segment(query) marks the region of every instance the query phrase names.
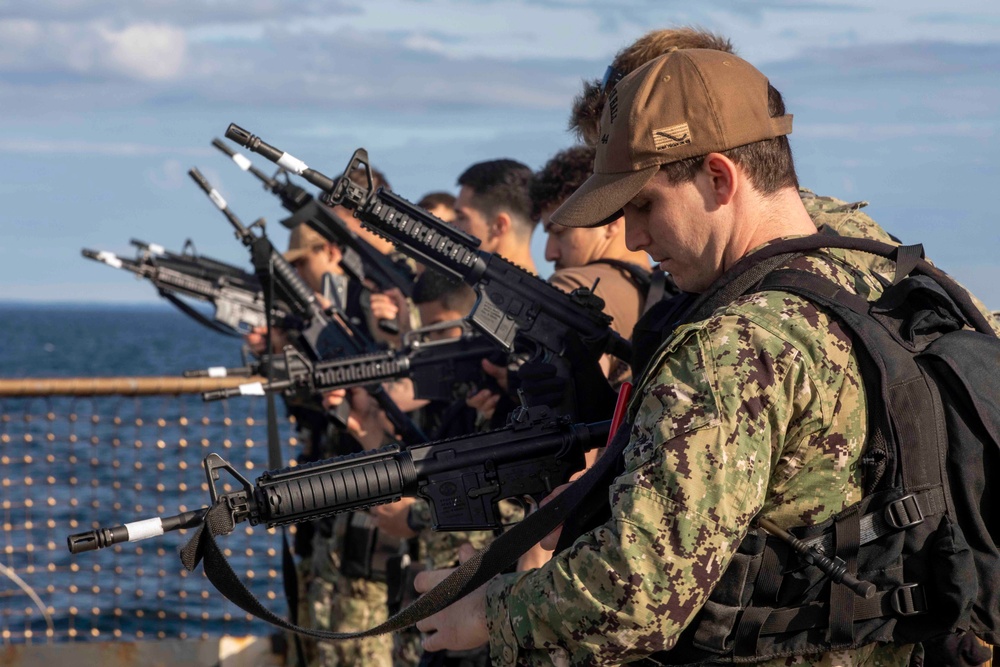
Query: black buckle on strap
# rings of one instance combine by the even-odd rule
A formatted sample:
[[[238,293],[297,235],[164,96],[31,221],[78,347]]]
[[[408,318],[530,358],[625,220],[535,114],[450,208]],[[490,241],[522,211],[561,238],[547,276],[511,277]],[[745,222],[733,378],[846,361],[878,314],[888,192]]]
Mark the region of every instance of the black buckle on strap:
[[[889,603],[891,608],[900,616],[911,616],[927,612],[927,606],[926,599],[923,587],[919,583],[901,585],[892,591]]]
[[[922,522],[925,517],[914,494],[910,494],[899,499],[891,503],[885,508],[884,517],[887,523],[898,530],[906,529]]]

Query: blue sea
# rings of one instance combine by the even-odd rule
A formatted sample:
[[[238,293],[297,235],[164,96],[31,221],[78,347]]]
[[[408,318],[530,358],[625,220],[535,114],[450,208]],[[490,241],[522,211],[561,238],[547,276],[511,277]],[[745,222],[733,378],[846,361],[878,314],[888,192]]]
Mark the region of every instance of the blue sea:
[[[0,563],[0,635],[5,642],[73,641],[270,634],[272,628],[228,603],[198,571],[185,573],[176,551],[193,534],[191,530],[72,556],[65,545],[68,535],[206,506],[211,502],[201,460],[210,452],[220,453],[251,482],[267,467],[265,400],[258,397],[206,404],[196,395],[185,396],[0,398],[0,516],[3,522]],[[186,369],[241,365],[240,340],[210,331],[167,305],[35,305],[0,302],[0,379],[127,376],[180,376]],[[234,566],[270,608],[283,615],[287,612],[281,582],[281,533],[242,524],[229,536],[219,538]],[[284,460],[294,457],[294,437],[288,423],[281,424]]]

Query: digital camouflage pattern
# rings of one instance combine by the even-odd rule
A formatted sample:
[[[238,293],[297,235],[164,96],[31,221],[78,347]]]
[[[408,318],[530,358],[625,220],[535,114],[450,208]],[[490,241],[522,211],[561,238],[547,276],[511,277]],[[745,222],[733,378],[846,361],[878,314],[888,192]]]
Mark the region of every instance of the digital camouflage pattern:
[[[314,538],[314,549],[308,574],[304,577],[307,581],[306,603],[310,627],[335,632],[357,632],[369,629],[389,619],[387,583],[345,575],[342,568],[343,534],[352,514],[347,513],[334,517],[334,527],[331,536],[324,536],[317,532]],[[377,667],[410,667],[417,664],[421,652],[419,633],[414,630],[359,639],[330,641],[313,640],[304,647],[311,667],[337,667],[351,665],[373,665]]]
[[[496,538],[492,531],[435,531],[429,527],[420,531],[418,537],[419,557],[426,570],[430,570],[454,567],[459,564],[458,548],[467,543],[477,550],[482,549]],[[421,498],[416,500],[409,508],[415,525],[432,526],[432,517],[430,507],[427,501]],[[508,501],[500,501],[499,506],[501,521],[504,525],[510,525],[523,519],[524,511],[518,504]]]
[[[651,373],[641,380],[630,407],[631,439],[624,452],[625,470],[609,490],[613,518],[536,571],[500,576],[487,587],[487,612],[493,664],[613,665],[670,648],[704,603],[745,534],[751,518],[761,511],[783,528],[819,523],[861,498],[857,464],[866,436],[866,413],[859,372],[849,340],[837,323],[808,301],[778,291],[745,296],[704,321],[679,327],[659,351]],[[833,250],[801,258],[789,266],[817,272],[850,290],[874,299],[882,289],[873,275],[885,262],[860,253]],[[768,665],[908,665],[912,647],[875,646],[807,658],[783,658],[762,663]],[[827,210],[843,234],[853,234],[846,227],[867,221]],[[871,236],[884,233],[872,222]]]
[[[313,564],[308,597],[311,628],[340,632],[364,631],[388,619],[388,591],[385,583],[347,577],[341,571],[340,549],[335,538],[321,537],[318,533],[314,542]],[[360,639],[333,641],[317,641],[311,667],[329,667],[355,665],[371,665],[375,667],[393,667],[393,643],[392,634]]]

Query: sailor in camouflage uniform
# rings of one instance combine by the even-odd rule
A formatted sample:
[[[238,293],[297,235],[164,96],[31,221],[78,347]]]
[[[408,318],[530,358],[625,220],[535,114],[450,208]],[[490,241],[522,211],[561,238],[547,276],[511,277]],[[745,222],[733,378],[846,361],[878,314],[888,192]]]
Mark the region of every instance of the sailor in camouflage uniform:
[[[401,568],[400,558],[409,552],[408,542],[378,530],[374,518],[365,511],[341,514],[316,522],[308,598],[310,627],[337,632],[354,632],[366,630],[388,619],[389,593],[387,579],[390,568]],[[359,665],[382,667],[397,667],[416,664],[415,633],[404,633],[399,635],[388,634],[351,640],[317,641],[313,665],[320,667]],[[360,418],[362,428],[355,433],[364,449],[373,449],[387,443],[390,438],[381,428],[377,412],[365,409],[367,393],[357,389],[352,414]],[[341,399],[329,395],[324,399],[330,406]],[[338,434],[332,434],[330,442],[338,442]]]
[[[535,571],[502,576],[417,626],[429,634],[425,648],[467,648],[489,642],[494,664],[615,665],[648,657],[691,642],[687,630],[728,565],[756,515],[766,516],[783,528],[818,524],[861,498],[859,462],[866,439],[867,415],[862,379],[850,339],[837,322],[807,300],[773,290],[741,297],[703,320],[678,326],[666,339],[637,386],[628,414],[630,438],[623,455],[623,469],[608,490],[612,517]],[[625,208],[628,246],[646,250],[688,292],[702,292],[732,264],[778,238],[815,234],[816,226],[801,202],[787,139],[792,124],[779,95],[756,68],[729,53],[691,48],[659,57],[618,82],[604,110],[594,176],[553,215],[556,223],[571,226],[596,225]],[[850,251],[825,250],[798,257],[787,266],[820,275],[871,301],[881,293],[883,262]],[[915,647],[878,644],[805,656],[758,657],[758,665],[908,665]],[[424,591],[445,575],[441,572],[419,576],[417,588]]]

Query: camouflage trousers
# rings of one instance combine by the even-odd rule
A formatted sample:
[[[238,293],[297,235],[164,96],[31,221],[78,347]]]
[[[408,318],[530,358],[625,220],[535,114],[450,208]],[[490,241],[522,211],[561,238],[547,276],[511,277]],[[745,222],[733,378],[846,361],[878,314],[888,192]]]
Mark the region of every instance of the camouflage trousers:
[[[366,630],[385,621],[388,617],[388,593],[386,584],[365,579],[347,577],[340,570],[340,558],[338,552],[330,549],[331,543],[316,539],[306,597],[308,617],[303,619],[310,627],[336,632],[354,632]],[[417,664],[420,654],[419,635],[414,631],[359,639],[338,641],[307,640],[310,645],[305,652],[309,659],[309,667],[344,667],[348,666],[381,667],[411,667]]]

